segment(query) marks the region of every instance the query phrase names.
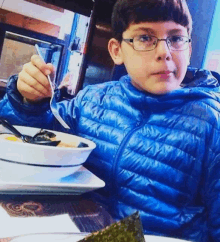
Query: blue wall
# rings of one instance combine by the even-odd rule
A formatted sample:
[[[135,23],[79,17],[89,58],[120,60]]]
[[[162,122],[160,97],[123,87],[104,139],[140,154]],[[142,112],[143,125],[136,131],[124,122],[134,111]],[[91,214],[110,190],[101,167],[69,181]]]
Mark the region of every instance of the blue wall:
[[[209,39],[210,33],[210,29],[212,25],[213,15],[215,11],[216,13],[215,8],[218,0],[187,0],[187,1],[193,20],[192,44],[192,46],[193,50],[191,60],[191,65],[195,67],[201,68],[203,65],[204,55],[205,57],[207,43]]]
[[[214,15],[213,17],[213,21],[211,27],[209,39],[207,43],[207,44],[206,53],[205,51],[203,66],[205,67],[207,64],[206,59],[211,51],[220,51],[220,0],[216,0],[217,2]]]

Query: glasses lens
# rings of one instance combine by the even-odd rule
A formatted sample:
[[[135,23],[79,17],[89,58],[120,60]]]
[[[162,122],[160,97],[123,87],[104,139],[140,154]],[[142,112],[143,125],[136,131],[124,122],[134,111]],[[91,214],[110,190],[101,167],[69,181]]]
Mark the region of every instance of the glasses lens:
[[[184,50],[188,48],[189,41],[188,37],[180,36],[173,36],[168,38],[167,37],[167,42],[171,50]]]
[[[143,35],[139,36],[134,37],[133,43],[134,47],[135,50],[142,51],[146,51],[153,50],[155,47],[157,43],[157,38],[153,36]]]

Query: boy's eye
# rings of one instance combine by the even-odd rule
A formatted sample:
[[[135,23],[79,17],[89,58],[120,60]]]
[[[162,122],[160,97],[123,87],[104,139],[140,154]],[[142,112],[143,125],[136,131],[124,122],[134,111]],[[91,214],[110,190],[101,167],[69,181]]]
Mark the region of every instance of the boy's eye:
[[[141,35],[143,36],[138,36],[138,41],[143,42],[152,42],[153,41],[153,37],[151,36],[145,35]]]
[[[181,36],[171,36],[173,37],[169,37],[169,41],[172,43],[184,42],[184,38]]]

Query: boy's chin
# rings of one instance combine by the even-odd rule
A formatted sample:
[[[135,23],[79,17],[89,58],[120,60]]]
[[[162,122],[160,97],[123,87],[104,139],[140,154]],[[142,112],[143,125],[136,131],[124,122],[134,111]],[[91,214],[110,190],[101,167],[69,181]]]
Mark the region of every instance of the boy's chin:
[[[161,86],[163,87],[159,86],[160,87],[156,86],[155,87],[147,88],[144,89],[146,92],[157,95],[163,95],[173,91],[182,88],[179,86]]]
[[[133,86],[135,86],[138,90],[150,93],[156,95],[163,95],[173,91],[181,88],[180,84],[175,81],[159,82],[145,82],[139,83],[132,81]]]

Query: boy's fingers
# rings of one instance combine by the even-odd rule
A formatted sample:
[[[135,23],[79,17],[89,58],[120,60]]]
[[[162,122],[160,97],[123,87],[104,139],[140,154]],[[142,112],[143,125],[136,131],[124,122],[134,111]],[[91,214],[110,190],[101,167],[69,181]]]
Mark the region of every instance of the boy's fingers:
[[[48,90],[48,93],[51,89],[50,90],[50,85],[46,76],[35,66],[30,62],[31,63],[28,63],[23,66],[23,70],[21,71],[20,76],[22,79],[23,75],[26,80],[25,82],[28,84],[29,80],[27,79],[27,75],[24,75],[27,73],[30,77],[30,81],[34,78],[38,83],[34,83],[37,85],[39,83],[40,84],[46,89]]]
[[[26,88],[25,90],[26,86],[32,87],[31,88],[32,91],[35,90],[35,95],[39,95],[40,98],[45,97],[47,97],[51,95],[51,90],[50,88],[48,89],[34,78],[26,72],[24,71],[20,73],[19,72],[18,87],[19,92],[23,93],[27,93]],[[30,88],[27,89],[30,90]],[[27,98],[29,98],[28,96]]]
[[[17,85],[17,87],[22,96],[27,99],[33,101],[41,100],[42,99],[46,97],[32,87],[28,85],[24,82],[23,84],[22,82],[22,87],[20,87],[21,83],[18,82]]]
[[[36,55],[33,55],[31,58],[31,63],[35,66],[45,75],[49,75],[51,72],[51,67],[47,65],[44,61],[45,60],[42,60],[40,56]]]
[[[52,65],[54,64],[49,63],[47,63],[47,67],[50,69],[51,73],[54,72],[55,74],[56,70],[54,66]]]

